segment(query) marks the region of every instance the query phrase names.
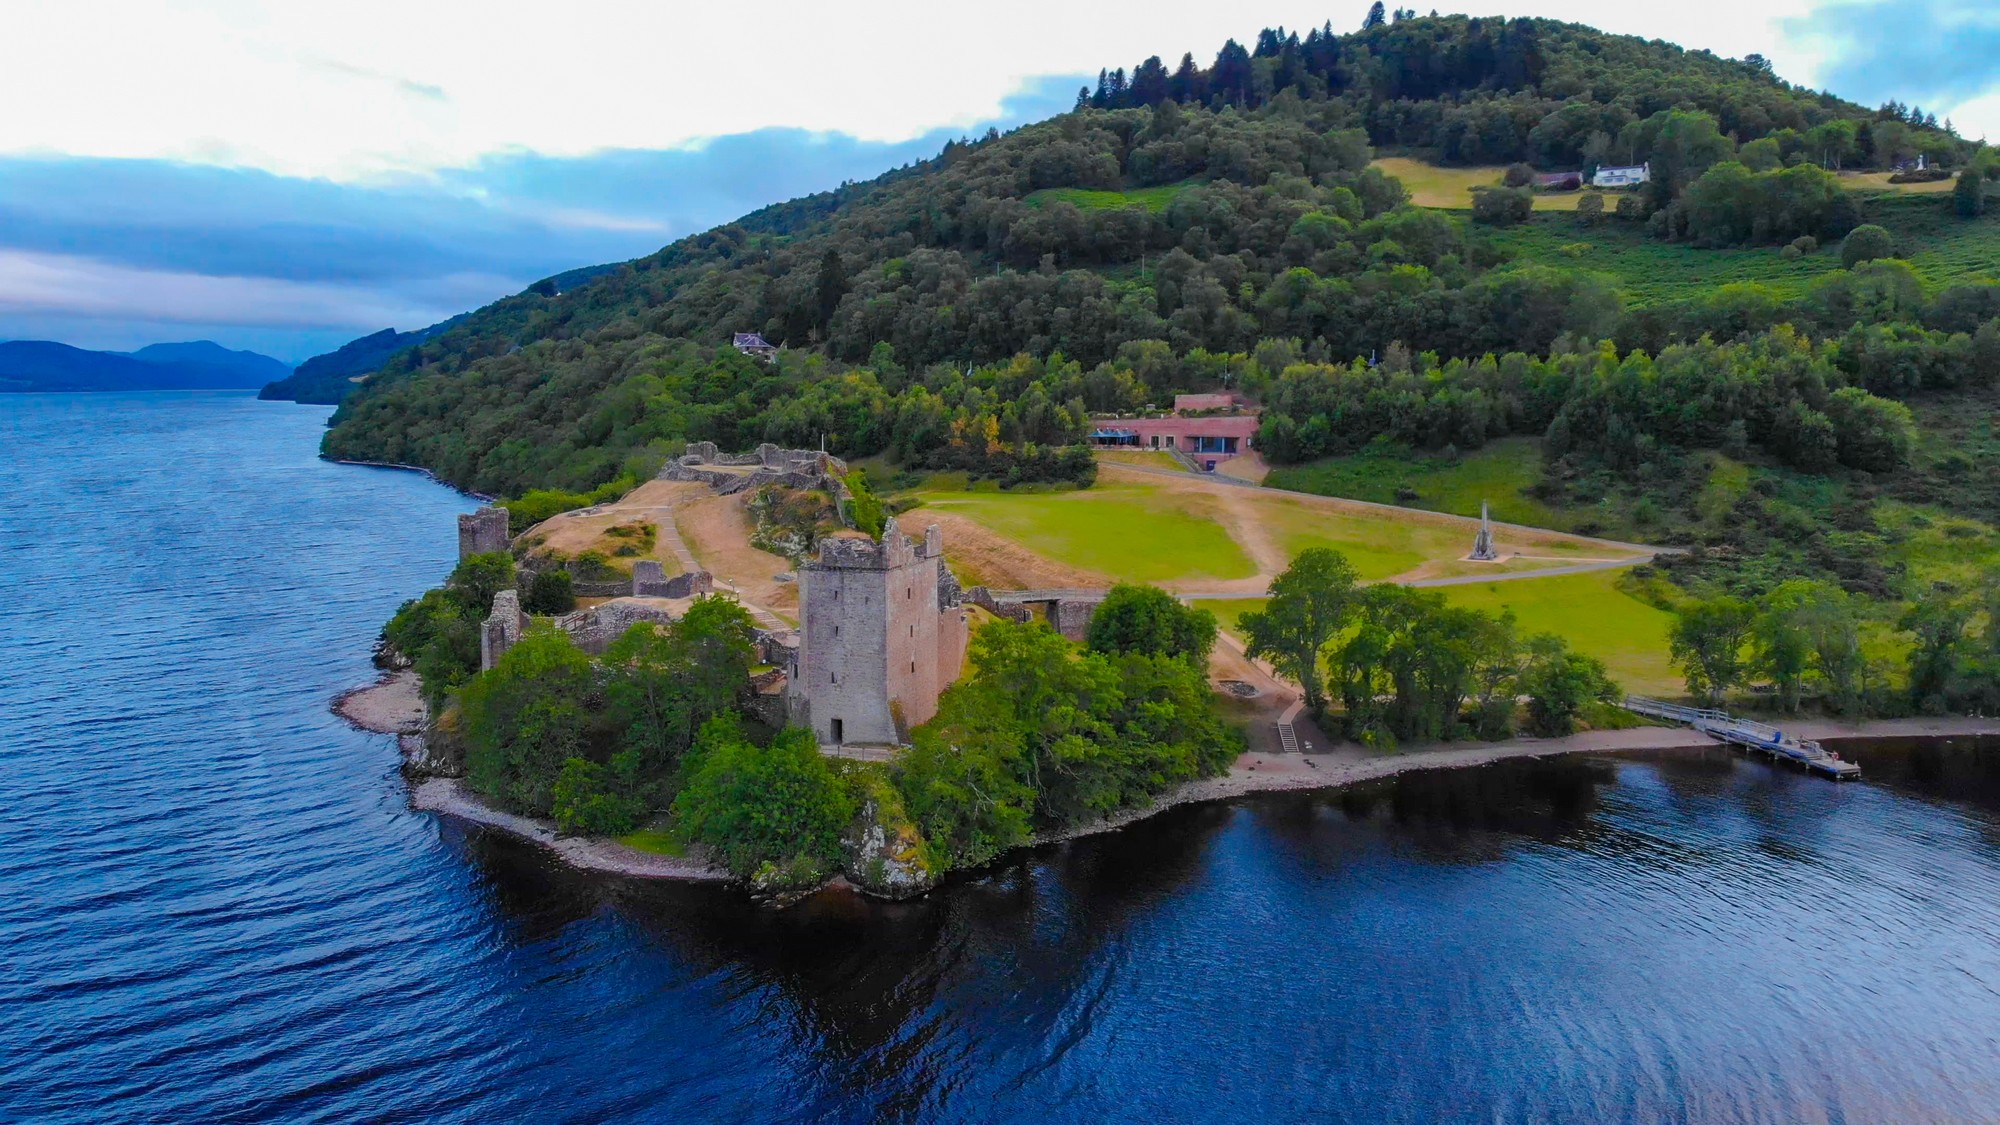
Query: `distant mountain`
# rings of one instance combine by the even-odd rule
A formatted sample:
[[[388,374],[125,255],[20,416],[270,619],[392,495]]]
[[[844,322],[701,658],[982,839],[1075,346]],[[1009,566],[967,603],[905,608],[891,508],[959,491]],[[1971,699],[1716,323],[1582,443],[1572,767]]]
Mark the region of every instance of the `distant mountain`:
[[[130,354],[86,350],[51,341],[0,341],[0,392],[243,389],[255,387],[272,373],[287,370],[281,362],[255,353],[230,351],[208,341],[155,345]]]
[[[131,357],[149,363],[196,367],[219,371],[236,371],[241,373],[244,380],[239,386],[255,386],[274,379],[282,379],[291,373],[292,367],[274,358],[250,351],[232,350],[206,340],[188,342],[152,344],[130,353]]]
[[[263,386],[257,397],[270,401],[294,401],[304,404],[336,405],[369,374],[377,370],[395,353],[426,341],[455,324],[469,314],[462,315],[417,331],[403,332],[387,329],[351,341],[332,352],[312,357],[287,374]]]

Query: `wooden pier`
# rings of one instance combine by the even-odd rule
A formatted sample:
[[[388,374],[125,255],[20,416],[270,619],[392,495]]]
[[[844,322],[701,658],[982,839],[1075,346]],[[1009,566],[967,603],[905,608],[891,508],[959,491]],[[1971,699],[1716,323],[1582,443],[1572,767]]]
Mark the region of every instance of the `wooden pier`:
[[[1858,780],[1862,774],[1858,764],[1844,760],[1814,741],[1788,737],[1780,729],[1756,721],[1734,717],[1722,711],[1689,707],[1637,696],[1627,696],[1623,704],[1626,709],[1645,716],[1685,724],[1722,742],[1781,761],[1788,761],[1835,780]]]

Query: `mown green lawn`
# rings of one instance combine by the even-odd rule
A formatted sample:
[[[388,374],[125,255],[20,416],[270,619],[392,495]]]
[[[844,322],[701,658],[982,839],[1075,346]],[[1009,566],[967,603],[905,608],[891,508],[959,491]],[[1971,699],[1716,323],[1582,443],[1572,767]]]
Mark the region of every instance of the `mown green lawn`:
[[[1601,659],[1621,686],[1631,692],[1681,694],[1685,683],[1668,661],[1668,637],[1672,616],[1618,589],[1619,570],[1576,575],[1436,588],[1450,603],[1499,613],[1512,608],[1521,636],[1550,631],[1562,637],[1577,649]],[[1240,616],[1263,607],[1266,599],[1203,600],[1191,603],[1216,615],[1220,628],[1240,638]]]
[[[924,493],[925,506],[963,515],[1049,559],[1131,581],[1154,583],[1182,580],[1248,578],[1257,572],[1253,562],[1216,522],[1174,507],[1158,490],[1141,485],[1105,482],[1087,491],[1034,494],[982,493]]]
[[[1678,693],[1685,690],[1684,682],[1668,662],[1668,637],[1672,616],[1621,591],[1617,584],[1622,571],[1612,570],[1575,575],[1438,588],[1451,603],[1498,613],[1512,609],[1522,636],[1548,631],[1566,639],[1574,648],[1602,660],[1623,689],[1641,693]]]
[[[1401,519],[1393,513],[1344,513],[1260,496],[1259,513],[1265,527],[1289,558],[1311,548],[1330,548],[1341,552],[1364,580],[1380,579],[1410,571],[1428,560],[1462,556],[1471,546],[1472,532],[1421,520]]]
[[[1193,607],[1209,611],[1216,617],[1221,630],[1241,638],[1242,634],[1238,621],[1243,614],[1263,609],[1269,599],[1259,598],[1243,599],[1197,599],[1190,603]]]

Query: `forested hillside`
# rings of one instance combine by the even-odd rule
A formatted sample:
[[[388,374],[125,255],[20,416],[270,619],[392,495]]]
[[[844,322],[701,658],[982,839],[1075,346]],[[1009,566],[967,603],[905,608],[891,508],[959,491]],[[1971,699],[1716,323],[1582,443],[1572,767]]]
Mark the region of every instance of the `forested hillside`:
[[[1991,384],[2000,286],[1927,282],[1897,260],[1897,236],[1841,238],[1889,203],[1827,187],[1841,161],[1891,161],[1917,137],[1938,158],[1961,162],[1982,205],[1987,157],[1900,105],[1876,111],[1782,83],[1763,66],[1546,21],[1407,18],[1348,35],[1265,33],[1251,52],[1227,44],[1211,66],[1112,72],[1069,115],[945,149],[935,160],[755,213],[565,290],[540,286],[481,310],[389,360],[337,414],[325,450],[332,456],[424,464],[459,484],[510,495],[538,485],[581,489],[654,466],[686,440],[806,442],[1019,481],[1079,475],[1051,449],[1080,439],[1088,411],[1126,409],[1225,381],[1271,395],[1264,447],[1278,461],[1342,452],[1381,437],[1460,450],[1598,410],[1608,431],[1569,430],[1558,457],[1604,447],[1604,468],[1633,480],[1667,462],[1653,452],[1733,442],[1730,422],[1797,468],[1881,467],[1909,455],[1908,418],[1877,397]],[[1751,283],[1642,303],[1619,277],[1596,272],[1584,241],[1543,253],[1459,215],[1407,206],[1401,185],[1370,165],[1376,143],[1421,149],[1435,159],[1650,160],[1656,182],[1595,222],[1692,245],[1813,230],[1830,248],[1758,252],[1821,263],[1811,283],[1774,289]],[[1983,240],[1997,220],[1943,195],[1913,201]],[[723,344],[734,331],[760,331],[787,349],[774,365],[738,357]],[[1616,384],[1671,385],[1682,412],[1667,419]]]

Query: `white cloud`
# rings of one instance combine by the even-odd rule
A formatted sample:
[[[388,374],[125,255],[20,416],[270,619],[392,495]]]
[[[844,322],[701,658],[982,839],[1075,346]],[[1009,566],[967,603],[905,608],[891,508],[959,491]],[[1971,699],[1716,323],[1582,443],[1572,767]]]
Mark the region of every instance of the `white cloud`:
[[[1205,65],[1225,37],[1248,42],[1262,24],[1357,26],[1366,4],[1273,0],[1250,11],[1202,2],[1128,7],[1039,0],[980,7],[892,0],[863,6],[791,0],[728,4],[618,0],[543,3],[251,0],[69,0],[10,5],[0,61],[0,151],[182,159],[349,180],[467,165],[483,155],[515,150],[570,156],[611,148],[658,149],[774,125],[842,131],[868,140],[894,140],[994,116],[1002,99],[1035,75],[1081,73],[1191,49]],[[1667,6],[1606,6],[1598,0],[1539,0],[1514,12],[1591,22],[1615,31],[1662,37],[1730,55],[1763,52],[1793,79],[1812,81],[1818,61],[1810,44],[1786,42],[1778,21],[1808,13],[1816,0],[1704,0]]]
[[[43,314],[198,325],[218,324],[374,330],[383,326],[415,327],[435,322],[520,284],[488,275],[456,274],[392,289],[265,278],[208,275],[130,267],[79,256],[25,252],[0,248],[0,316]]]

